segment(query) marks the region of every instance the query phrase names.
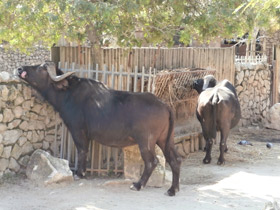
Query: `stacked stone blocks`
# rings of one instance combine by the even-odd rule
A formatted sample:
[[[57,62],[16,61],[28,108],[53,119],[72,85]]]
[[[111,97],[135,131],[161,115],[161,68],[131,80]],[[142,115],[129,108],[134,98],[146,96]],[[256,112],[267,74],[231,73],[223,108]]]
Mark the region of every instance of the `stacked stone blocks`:
[[[55,123],[61,121],[59,117],[56,118],[56,114],[52,107],[47,103],[35,97],[36,92],[29,87],[28,85],[6,72],[1,72],[0,75],[0,149],[0,176],[8,172],[19,172],[20,170],[25,168],[30,156],[35,149],[42,149],[48,151],[53,155],[57,148],[55,142]]]
[[[269,69],[267,64],[236,64],[236,72],[235,85],[238,96],[240,102],[242,114],[241,123],[242,126],[253,125],[261,124],[265,118],[270,107],[271,82],[271,73]]]

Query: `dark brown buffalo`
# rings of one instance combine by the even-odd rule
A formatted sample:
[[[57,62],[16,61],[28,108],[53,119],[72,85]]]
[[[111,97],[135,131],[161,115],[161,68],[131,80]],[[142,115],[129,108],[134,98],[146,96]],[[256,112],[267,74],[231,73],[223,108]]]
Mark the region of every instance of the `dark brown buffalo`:
[[[220,150],[220,155],[217,164],[221,165],[225,163],[224,154],[227,150],[226,142],[231,128],[235,127],[238,123],[241,117],[241,113],[240,106],[236,92],[234,86],[227,80],[220,81],[217,85],[216,79],[212,75],[208,75],[201,79],[194,81],[194,87],[200,94],[198,99],[198,103],[196,113],[202,127],[203,135],[206,141],[206,155],[204,159],[203,158],[203,163],[207,164],[211,162],[211,152],[213,141],[216,137],[216,131],[221,131]]]
[[[144,171],[140,179],[137,183],[133,183],[132,188],[138,190],[146,184],[153,170],[156,166],[158,162],[155,152],[156,143],[162,150],[165,156],[166,160],[170,165],[173,173],[173,180],[171,188],[168,191],[168,195],[173,196],[179,189],[179,182],[180,160],[174,148],[174,143],[173,139],[174,121],[171,109],[152,94],[150,93],[136,93],[121,91],[117,91],[109,89],[102,83],[91,79],[79,78],[73,75],[73,71],[65,74],[60,70],[55,67],[54,63],[47,62],[41,65],[31,66],[24,66],[18,69],[19,77],[27,82],[41,94],[60,114],[64,122],[70,131],[78,151],[78,166],[77,175],[81,177],[85,175],[86,165],[86,158],[90,140],[95,140],[104,145],[116,147],[123,147],[138,144],[145,166]]]

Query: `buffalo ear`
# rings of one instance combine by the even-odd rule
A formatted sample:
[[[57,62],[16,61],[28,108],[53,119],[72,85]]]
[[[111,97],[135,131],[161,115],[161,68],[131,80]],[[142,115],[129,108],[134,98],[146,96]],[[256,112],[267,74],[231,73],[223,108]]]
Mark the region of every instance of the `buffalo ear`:
[[[59,77],[59,75],[63,75],[64,74],[62,70],[57,68],[56,69],[56,73]]]
[[[56,88],[60,90],[65,90],[69,87],[69,83],[67,79],[63,79],[63,80],[56,82],[53,83]]]

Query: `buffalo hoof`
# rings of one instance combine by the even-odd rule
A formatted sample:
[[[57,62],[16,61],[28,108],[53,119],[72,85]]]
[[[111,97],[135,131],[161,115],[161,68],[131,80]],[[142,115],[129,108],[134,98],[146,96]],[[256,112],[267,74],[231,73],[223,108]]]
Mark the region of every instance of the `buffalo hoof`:
[[[174,187],[176,188],[172,187],[167,191],[166,195],[167,194],[169,196],[175,196],[176,192],[180,191],[179,190],[179,187]]]
[[[73,177],[75,181],[77,181],[81,179],[87,179],[87,177],[85,176],[80,176],[76,174],[73,176]]]
[[[224,159],[220,159],[219,157],[217,164],[218,165],[224,165],[225,164],[225,160]]]
[[[211,158],[204,158],[203,161],[204,164],[210,164],[211,162]]]
[[[77,181],[81,179],[81,177],[79,177],[76,173],[73,178],[74,178],[75,181]]]
[[[131,190],[139,191],[141,188],[141,184],[137,183],[134,182],[130,187]]]
[[[81,172],[77,171],[77,172],[74,176],[74,180],[76,176],[77,178],[78,179],[83,179],[87,176],[85,176],[85,172]]]
[[[176,190],[172,187],[167,191],[166,195],[171,196],[175,196],[176,192]]]

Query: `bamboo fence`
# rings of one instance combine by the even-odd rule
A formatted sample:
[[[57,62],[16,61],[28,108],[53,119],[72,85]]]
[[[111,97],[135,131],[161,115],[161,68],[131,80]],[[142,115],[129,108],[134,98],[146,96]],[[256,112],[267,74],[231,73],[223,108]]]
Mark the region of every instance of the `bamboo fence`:
[[[166,69],[196,68],[209,69],[216,69],[216,76],[218,80],[227,79],[234,84],[235,68],[235,51],[234,47],[222,48],[192,48],[188,47],[170,48],[143,47],[139,48],[135,47],[130,49],[122,48],[101,48],[101,57],[99,62],[101,70],[105,64],[110,72],[112,66],[115,66],[115,71],[120,71],[119,67],[122,66],[124,72],[128,72],[136,66],[141,67],[143,66],[146,69],[152,68],[158,71]],[[63,68],[64,63],[76,63],[82,66],[89,66],[93,69],[93,64],[94,56],[92,48],[88,47],[70,46],[61,46],[57,47],[58,55]]]

